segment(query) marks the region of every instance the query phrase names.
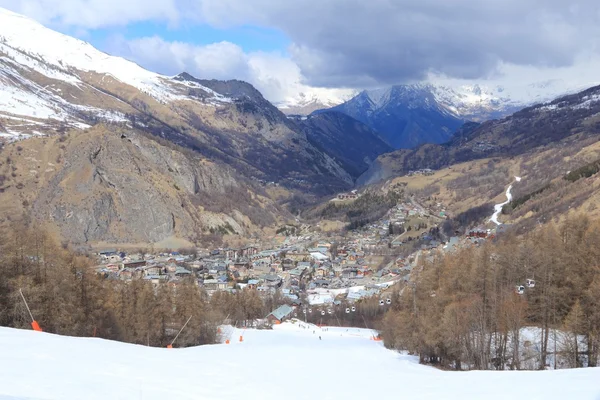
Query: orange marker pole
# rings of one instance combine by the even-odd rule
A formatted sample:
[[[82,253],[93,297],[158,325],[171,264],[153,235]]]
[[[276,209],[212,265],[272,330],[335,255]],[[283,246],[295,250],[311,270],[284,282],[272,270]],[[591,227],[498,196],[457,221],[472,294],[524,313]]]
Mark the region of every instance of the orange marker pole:
[[[31,326],[34,331],[42,332],[42,330],[39,325],[37,321],[35,321],[28,305],[22,291],[21,287],[19,290],[20,294],[29,313],[32,320]]]

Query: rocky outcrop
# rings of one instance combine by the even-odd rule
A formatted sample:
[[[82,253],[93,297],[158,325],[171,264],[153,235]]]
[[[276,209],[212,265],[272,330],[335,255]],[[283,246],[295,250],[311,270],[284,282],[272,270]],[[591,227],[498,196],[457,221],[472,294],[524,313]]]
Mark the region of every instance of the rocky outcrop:
[[[110,242],[117,243],[154,243],[173,236],[193,240],[195,236],[211,232],[246,234],[261,227],[260,220],[275,223],[277,216],[271,212],[277,207],[262,207],[251,187],[244,185],[230,168],[200,158],[175,147],[164,146],[136,132],[101,128],[97,127],[68,141],[62,168],[41,188],[32,208],[38,218],[51,220],[59,229],[64,239],[74,243]],[[260,217],[244,215],[244,209],[257,208]],[[214,206],[223,205],[220,210]],[[231,195],[239,196],[232,200]]]
[[[310,143],[330,156],[355,178],[367,170],[373,161],[380,155],[393,150],[376,132],[364,124],[342,113],[333,111],[321,113],[304,118],[297,119],[297,123],[302,127]]]

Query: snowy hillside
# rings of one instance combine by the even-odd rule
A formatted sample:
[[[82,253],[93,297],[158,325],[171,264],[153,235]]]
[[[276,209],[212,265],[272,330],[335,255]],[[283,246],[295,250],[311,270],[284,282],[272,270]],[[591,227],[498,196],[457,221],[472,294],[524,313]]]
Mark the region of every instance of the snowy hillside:
[[[387,350],[378,342],[369,339],[371,332],[361,329],[329,328],[324,330],[303,324],[283,323],[273,331],[237,330],[229,333],[233,343],[184,349],[159,349],[89,338],[72,338],[0,327],[0,349],[3,361],[0,365],[0,400],[71,399],[291,399],[370,399],[374,398],[441,399],[507,399],[511,398],[552,400],[559,399],[597,400],[600,395],[600,368],[535,372],[443,372],[417,363],[415,358]],[[243,342],[239,342],[239,335],[243,335]]]
[[[295,97],[290,97],[283,101],[275,104],[281,111],[288,115],[308,115],[317,110],[330,108],[339,105],[353,97],[354,91],[350,90],[336,89],[309,89],[300,93]]]
[[[8,56],[53,79],[64,80],[75,84],[79,83],[78,72],[85,72],[92,71],[97,73],[111,75],[120,81],[130,85],[161,99],[170,99],[177,98],[169,84],[169,78],[146,70],[134,63],[119,57],[111,56],[96,49],[88,43],[49,29],[31,19],[4,9],[0,8],[0,40],[1,44],[0,51]],[[207,91],[212,92],[209,88],[201,87]],[[214,93],[215,97],[219,97],[218,93]]]
[[[96,49],[88,43],[51,30],[31,19],[0,7],[0,135],[6,137],[27,136],[50,130],[59,123],[67,127],[84,128],[88,126],[85,122],[90,119],[104,121],[124,121],[124,113],[134,112],[122,99],[110,94],[120,85],[127,85],[161,103],[166,103],[179,100],[192,100],[188,95],[189,90],[201,91],[204,95],[204,104],[230,102],[231,100],[203,86],[190,82],[179,82],[172,79],[146,70],[134,63],[118,57],[111,56]]]

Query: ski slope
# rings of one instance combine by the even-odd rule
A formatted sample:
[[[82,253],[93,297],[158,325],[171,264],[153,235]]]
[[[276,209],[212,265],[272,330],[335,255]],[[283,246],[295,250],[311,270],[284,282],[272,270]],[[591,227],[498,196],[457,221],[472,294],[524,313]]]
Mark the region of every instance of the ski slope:
[[[502,211],[504,206],[512,201],[512,196],[511,192],[513,185],[514,184],[510,184],[506,191],[505,195],[506,195],[507,199],[505,202],[498,204],[497,203],[494,207],[494,212],[492,216],[488,221],[492,222],[497,225],[501,225],[503,224],[498,221],[498,217]],[[520,177],[515,177],[515,182],[520,182],[522,178]]]
[[[445,372],[418,364],[415,358],[387,350],[378,342],[369,339],[371,332],[361,329],[330,328],[325,330],[303,324],[283,323],[272,331],[234,330],[229,334],[233,343],[184,349],[165,349],[126,344],[99,339],[66,337],[30,331],[0,328],[0,400],[83,399],[233,399],[237,400],[268,399],[412,399],[509,399],[544,400],[561,399],[600,400],[600,368],[533,372]],[[239,343],[240,333],[245,339]]]

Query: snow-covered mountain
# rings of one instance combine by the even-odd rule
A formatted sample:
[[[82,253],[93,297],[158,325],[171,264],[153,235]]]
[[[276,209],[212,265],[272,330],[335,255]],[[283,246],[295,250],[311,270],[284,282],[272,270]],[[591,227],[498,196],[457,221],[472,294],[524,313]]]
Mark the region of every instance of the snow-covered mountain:
[[[160,103],[190,100],[189,90],[201,91],[204,102],[224,103],[232,100],[205,87],[189,81],[182,82],[146,70],[134,63],[121,58],[108,55],[96,49],[88,43],[51,30],[31,19],[4,9],[0,8],[0,117],[3,127],[0,134],[5,137],[21,137],[64,128],[85,128],[93,121],[124,121],[125,114],[133,111],[131,106],[124,101],[128,96],[124,93],[122,98],[114,93],[120,90],[127,91],[119,85],[131,86]]]
[[[34,209],[40,221],[48,221],[70,243],[155,243],[172,237],[189,241],[210,230],[224,232],[219,227],[231,227],[237,233],[250,235],[253,229],[276,225],[280,218],[288,218],[287,210],[274,206],[271,199],[250,195],[261,182],[276,182],[286,189],[328,194],[350,189],[358,172],[352,175],[327,151],[312,144],[303,130],[268,101],[250,84],[240,81],[201,80],[184,73],[170,77],[151,72],[130,61],[101,52],[88,43],[51,30],[31,19],[0,8],[0,145],[12,162],[1,166],[0,192],[15,209],[0,209],[0,219]],[[139,193],[147,193],[147,204],[141,205]],[[13,174],[15,166],[32,174]],[[33,137],[17,145],[5,143]],[[53,160],[40,164],[51,153]],[[49,139],[39,140],[34,136],[45,136]],[[37,173],[48,174],[42,180]],[[211,209],[216,204],[227,206]],[[81,170],[91,174],[78,175]],[[153,213],[144,212],[149,206]],[[85,193],[77,191],[86,186]]]
[[[376,131],[394,148],[412,148],[426,142],[439,143],[447,141],[453,133],[463,122],[456,111],[439,101],[432,85],[399,85],[384,89],[363,91],[350,100],[329,110],[338,111],[348,115],[362,122]],[[316,111],[322,112],[327,110]]]
[[[290,97],[283,101],[275,104],[285,115],[295,115],[306,116],[315,111],[334,107],[343,103],[355,96],[358,92],[351,90],[345,90],[309,88],[296,96]]]
[[[184,73],[170,77],[151,72],[126,59],[109,55],[96,49],[88,43],[52,30],[29,18],[0,8],[0,139],[13,140],[34,135],[46,135],[71,129],[84,129],[102,122],[114,122],[141,129],[188,147],[201,150],[213,160],[216,155],[226,164],[235,164],[237,170],[244,169],[255,177],[278,174],[268,180],[279,180],[282,170],[296,173],[319,175],[312,168],[315,162],[322,165],[325,171],[330,171],[346,185],[351,183],[351,177],[333,160],[312,147],[303,133],[257,91],[246,82],[201,80]],[[272,168],[273,164],[263,171],[251,170],[271,156],[276,164],[281,161],[281,155],[288,151],[306,160],[295,165],[287,163],[284,169]]]
[[[560,79],[521,86],[515,85],[510,87],[499,85],[462,84],[450,83],[445,84],[423,83],[400,85],[379,89],[363,91],[351,99],[330,109],[342,112],[366,124],[377,131],[395,148],[412,148],[424,143],[442,143],[448,140],[456,129],[465,121],[475,121],[479,122],[503,117],[530,105],[549,101],[561,95],[581,90],[582,86],[572,87]]]
[[[430,84],[426,85],[436,98],[439,103],[456,113],[461,119],[480,122],[494,118],[503,117],[528,106],[551,101],[558,97],[583,90],[596,84],[595,81],[585,85],[573,85],[563,80],[557,79],[523,85],[515,84],[510,85],[500,84]]]

